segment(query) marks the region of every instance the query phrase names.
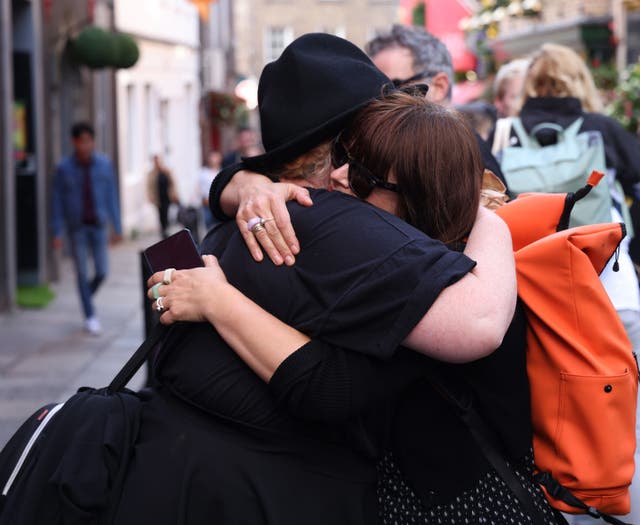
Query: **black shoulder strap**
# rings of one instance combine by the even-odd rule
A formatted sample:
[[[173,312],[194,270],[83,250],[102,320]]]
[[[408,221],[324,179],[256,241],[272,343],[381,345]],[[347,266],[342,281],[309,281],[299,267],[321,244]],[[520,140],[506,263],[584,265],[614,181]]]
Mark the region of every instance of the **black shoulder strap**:
[[[474,408],[470,392],[454,392],[453,387],[445,382],[437,373],[437,371],[430,370],[427,374],[430,381],[433,385],[455,408],[460,418],[467,427],[487,460],[517,498],[525,511],[535,525],[548,525],[541,513],[535,506],[532,496],[523,485],[507,462],[503,455],[496,445],[497,439],[493,433]]]
[[[595,508],[587,505],[582,501],[571,493],[567,488],[563,486],[548,472],[542,472],[535,475],[535,480],[544,486],[548,493],[554,498],[561,501],[570,506],[574,507],[583,511],[587,514],[595,519],[601,519],[606,522],[615,525],[631,525],[616,518],[610,515],[602,513]]]
[[[426,373],[431,383],[455,408],[460,418],[467,427],[487,460],[509,487],[533,521],[535,525],[541,525],[546,522],[536,507],[530,494],[517,477],[496,445],[498,439],[475,409],[469,392],[454,391],[453,386],[440,377],[435,370],[430,370]],[[613,525],[631,525],[607,514],[602,513],[595,508],[588,506],[574,495],[547,472],[534,475],[534,480],[543,486],[552,497],[583,511],[595,519],[600,519]],[[554,512],[559,524],[566,521],[559,512]]]
[[[135,374],[145,362],[147,358],[156,345],[166,333],[168,327],[159,323],[157,323],[152,329],[149,335],[138,348],[116,375],[107,388],[108,393],[113,393],[123,389]]]

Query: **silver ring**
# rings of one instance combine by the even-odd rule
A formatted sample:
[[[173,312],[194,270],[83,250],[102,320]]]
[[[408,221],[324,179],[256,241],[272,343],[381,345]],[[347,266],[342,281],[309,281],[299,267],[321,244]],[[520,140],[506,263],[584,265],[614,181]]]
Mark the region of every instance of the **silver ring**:
[[[254,234],[264,229],[264,226],[267,221],[274,220],[273,218],[268,218],[254,217],[247,222],[247,229]]]
[[[162,284],[168,285],[171,284],[173,272],[176,270],[173,268],[168,268],[164,270],[164,272]]]
[[[163,302],[163,297],[158,297],[156,300],[156,305],[155,307],[157,312],[163,312],[165,308],[164,309]]]
[[[160,296],[159,291],[159,287],[163,285],[162,281],[158,283],[154,284],[151,289],[152,293],[154,299],[158,299]]]

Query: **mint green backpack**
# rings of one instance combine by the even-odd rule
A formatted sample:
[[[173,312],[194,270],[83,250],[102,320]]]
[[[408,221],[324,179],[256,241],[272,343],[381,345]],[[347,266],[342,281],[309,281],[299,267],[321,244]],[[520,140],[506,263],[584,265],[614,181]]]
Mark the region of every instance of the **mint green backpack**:
[[[513,197],[523,193],[533,192],[552,193],[569,193],[585,185],[587,179],[593,169],[606,173],[604,146],[602,135],[599,131],[589,131],[579,132],[583,119],[579,118],[565,129],[554,123],[540,123],[527,134],[520,119],[515,117],[510,119],[512,127],[519,140],[521,146],[507,146],[498,154],[501,168]],[[611,222],[612,197],[609,190],[621,191],[619,184],[613,185],[604,181],[598,185],[584,198],[576,203],[571,215],[570,227],[591,224]],[[534,135],[543,128],[551,128],[557,132],[557,143],[542,147]]]

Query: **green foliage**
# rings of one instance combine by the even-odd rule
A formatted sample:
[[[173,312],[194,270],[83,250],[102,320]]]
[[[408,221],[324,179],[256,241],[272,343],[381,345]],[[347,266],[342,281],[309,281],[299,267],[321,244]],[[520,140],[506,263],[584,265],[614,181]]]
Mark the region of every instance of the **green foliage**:
[[[110,33],[96,26],[91,26],[84,29],[71,43],[71,48],[74,59],[80,63],[92,69],[99,69],[110,65],[114,59],[114,50],[111,40]]]
[[[45,285],[29,286],[18,286],[16,301],[18,305],[23,308],[43,308],[47,306],[51,300],[55,299],[55,295],[48,285],[44,284]]]
[[[247,123],[249,117],[246,105],[243,99],[231,94],[219,92],[209,92],[205,98],[205,110],[212,122],[219,124],[233,125],[237,126]]]
[[[618,73],[617,69],[613,63],[607,62],[590,67],[591,71],[595,83],[599,90],[610,91],[615,89],[618,83]]]
[[[131,36],[121,33],[114,33],[95,26],[89,26],[80,32],[77,37],[70,42],[72,56],[78,62],[92,69],[99,69],[107,67],[126,68],[133,66],[139,58],[139,51],[137,43]]]
[[[139,58],[139,50],[136,41],[129,35],[122,33],[115,33],[112,35],[114,50],[114,61],[112,65],[117,68],[129,68],[136,64]]]
[[[607,113],[618,120],[626,129],[635,134],[640,132],[639,121],[640,123],[640,62],[628,67],[623,73],[620,81],[614,92],[613,100],[607,107]]]
[[[412,13],[412,26],[425,27],[426,18],[425,3],[423,2],[414,7]]]

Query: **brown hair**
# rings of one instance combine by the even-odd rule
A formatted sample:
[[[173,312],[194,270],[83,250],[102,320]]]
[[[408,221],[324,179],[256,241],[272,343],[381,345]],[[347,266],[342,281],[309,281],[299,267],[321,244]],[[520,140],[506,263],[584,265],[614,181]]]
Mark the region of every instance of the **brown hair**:
[[[593,112],[600,112],[603,106],[592,76],[583,59],[573,49],[557,44],[548,43],[541,46],[539,50],[532,55],[530,64],[525,79],[524,88],[525,98],[546,96],[557,97],[577,97],[586,111]]]
[[[407,222],[432,237],[447,243],[458,242],[466,237],[475,222],[479,201],[483,164],[477,141],[465,118],[456,111],[428,101],[424,98],[396,91],[379,97],[358,113],[348,130],[343,135],[343,141],[352,158],[360,162],[379,178],[386,180],[393,174],[398,185],[401,215]]]

